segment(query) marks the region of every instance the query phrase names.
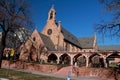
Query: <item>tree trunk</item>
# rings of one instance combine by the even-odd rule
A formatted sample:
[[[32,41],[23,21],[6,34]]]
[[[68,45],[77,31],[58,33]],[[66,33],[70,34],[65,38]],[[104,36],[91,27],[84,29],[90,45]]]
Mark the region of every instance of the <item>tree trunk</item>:
[[[117,69],[114,69],[114,79],[117,80],[118,80],[118,74]]]
[[[2,32],[2,33],[1,46],[0,44],[1,48],[0,46],[0,70],[2,66],[3,53],[4,53],[5,44],[6,36],[7,32]]]

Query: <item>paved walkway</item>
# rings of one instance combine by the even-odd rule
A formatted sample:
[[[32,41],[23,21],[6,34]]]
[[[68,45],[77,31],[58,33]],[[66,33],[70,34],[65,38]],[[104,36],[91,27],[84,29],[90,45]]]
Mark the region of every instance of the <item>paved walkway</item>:
[[[73,74],[72,67],[73,66],[67,66],[69,67],[64,67],[62,68],[58,71],[53,74],[58,75],[60,75],[67,76],[69,71],[71,76],[76,76],[74,72]]]
[[[39,75],[48,76],[52,77],[61,78],[67,79],[67,76],[56,74],[46,73],[34,71],[35,72],[32,71],[20,69],[11,68],[12,70],[24,72],[35,74]],[[71,79],[78,80],[105,80],[107,79],[102,79],[90,78],[77,77],[71,77]]]

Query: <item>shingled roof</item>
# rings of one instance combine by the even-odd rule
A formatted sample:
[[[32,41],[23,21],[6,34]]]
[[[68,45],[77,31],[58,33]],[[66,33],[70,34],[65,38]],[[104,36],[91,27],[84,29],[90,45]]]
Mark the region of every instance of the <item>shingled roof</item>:
[[[42,40],[44,43],[46,47],[49,51],[55,51],[55,47],[53,43],[49,37],[41,33],[39,33],[42,39]]]
[[[78,39],[80,44],[82,48],[87,48],[85,49],[93,48],[94,41],[94,37],[89,37],[85,38],[80,38]]]
[[[64,37],[64,41],[65,40],[79,47],[81,47],[77,38],[72,34],[62,27],[61,26],[61,31]]]
[[[120,50],[120,45],[111,45],[107,46],[99,46],[98,49],[101,50]]]

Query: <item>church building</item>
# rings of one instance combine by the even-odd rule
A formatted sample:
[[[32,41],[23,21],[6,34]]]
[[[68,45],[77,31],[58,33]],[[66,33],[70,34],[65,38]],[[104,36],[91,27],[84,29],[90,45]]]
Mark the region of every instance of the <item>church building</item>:
[[[112,57],[110,56],[114,57],[114,61],[115,59],[118,63],[120,60],[120,46],[114,46],[114,48],[108,49],[109,48],[105,46],[103,47],[98,47],[97,42],[96,36],[94,33],[93,37],[79,38],[78,38],[74,35],[65,29],[62,25],[60,21],[57,22],[56,19],[56,12],[54,8],[54,6],[52,6],[48,13],[48,18],[46,24],[43,29],[42,32],[39,32],[36,30],[35,29],[29,38],[26,42],[21,48],[20,59],[26,61],[30,60],[33,61],[41,61],[45,63],[58,64],[63,64],[74,65],[76,62],[78,66],[84,66],[88,67],[93,66],[108,67],[109,59]],[[115,49],[117,50],[114,50]]]

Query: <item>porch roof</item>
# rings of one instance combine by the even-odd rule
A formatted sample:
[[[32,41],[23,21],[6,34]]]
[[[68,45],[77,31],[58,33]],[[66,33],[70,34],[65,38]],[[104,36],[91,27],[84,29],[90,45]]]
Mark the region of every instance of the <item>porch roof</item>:
[[[101,50],[120,50],[120,45],[110,45],[106,46],[99,46],[98,49]]]

